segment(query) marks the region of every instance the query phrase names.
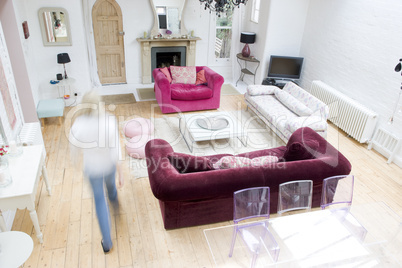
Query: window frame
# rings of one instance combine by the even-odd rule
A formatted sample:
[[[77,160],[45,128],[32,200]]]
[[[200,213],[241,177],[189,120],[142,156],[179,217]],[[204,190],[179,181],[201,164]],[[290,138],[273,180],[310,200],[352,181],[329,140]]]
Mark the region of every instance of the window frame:
[[[259,22],[260,8],[261,4],[261,0],[253,0],[252,9],[251,14],[250,21],[255,23],[258,24]],[[256,17],[257,15],[257,19]]]

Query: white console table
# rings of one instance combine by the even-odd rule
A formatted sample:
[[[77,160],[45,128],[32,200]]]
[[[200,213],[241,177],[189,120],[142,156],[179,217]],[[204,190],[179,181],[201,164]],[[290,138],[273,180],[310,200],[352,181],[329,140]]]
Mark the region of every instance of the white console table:
[[[9,163],[10,173],[12,177],[12,183],[4,188],[0,188],[0,209],[4,210],[23,209],[27,208],[30,213],[30,216],[40,243],[43,243],[43,234],[41,233],[38,219],[35,207],[35,198],[40,177],[42,174],[49,194],[51,194],[51,189],[48,181],[45,163],[45,157],[46,153],[43,145],[23,146],[23,154],[17,157],[9,157]],[[3,232],[6,231],[6,226],[2,215],[0,211],[0,228]]]

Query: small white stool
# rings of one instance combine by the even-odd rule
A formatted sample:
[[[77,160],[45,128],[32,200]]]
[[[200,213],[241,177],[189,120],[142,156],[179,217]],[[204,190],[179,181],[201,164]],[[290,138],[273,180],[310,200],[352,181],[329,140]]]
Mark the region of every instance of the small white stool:
[[[46,100],[40,100],[37,107],[37,112],[38,118],[42,120],[42,125],[44,125],[44,118],[55,117],[59,117],[59,121],[60,125],[62,123],[61,118],[63,117],[64,111],[64,107],[65,105],[63,100],[61,99],[48,99]]]
[[[25,233],[17,231],[11,231],[7,232],[0,232],[0,267],[18,267],[24,264],[24,263],[30,256],[33,250],[33,241],[31,237]]]

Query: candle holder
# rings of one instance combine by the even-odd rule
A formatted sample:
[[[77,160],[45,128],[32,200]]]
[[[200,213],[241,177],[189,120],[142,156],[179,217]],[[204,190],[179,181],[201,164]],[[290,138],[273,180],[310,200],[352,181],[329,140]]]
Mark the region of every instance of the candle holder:
[[[3,156],[0,156],[0,187],[5,187],[12,183],[12,178],[9,170],[8,159],[9,158],[5,155],[1,155]]]
[[[15,140],[13,140],[9,141],[8,147],[9,151],[8,150],[8,155],[12,157],[17,157],[21,155],[23,151],[22,144],[19,135],[17,135]]]

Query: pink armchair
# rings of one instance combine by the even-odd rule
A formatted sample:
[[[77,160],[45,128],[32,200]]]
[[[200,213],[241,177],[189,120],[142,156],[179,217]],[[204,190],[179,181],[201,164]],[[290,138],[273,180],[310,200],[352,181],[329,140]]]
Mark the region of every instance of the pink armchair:
[[[163,73],[157,68],[153,70],[153,76],[155,83],[154,87],[156,99],[161,109],[162,113],[173,113],[191,111],[214,109],[219,108],[220,104],[221,87],[224,81],[223,77],[206,66],[197,66],[196,71],[204,70],[204,74],[207,81],[207,85],[179,84],[171,84]]]

